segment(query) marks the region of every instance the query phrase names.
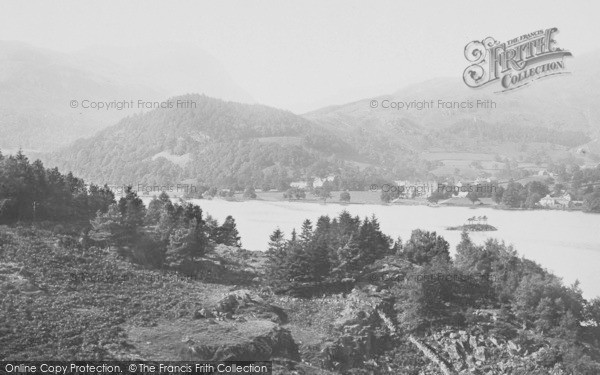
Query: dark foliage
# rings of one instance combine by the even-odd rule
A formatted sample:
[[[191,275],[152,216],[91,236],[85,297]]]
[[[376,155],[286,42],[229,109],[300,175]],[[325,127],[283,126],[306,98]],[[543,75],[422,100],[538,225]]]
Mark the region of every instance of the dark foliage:
[[[103,213],[107,211],[109,205],[114,202],[114,195],[107,186],[86,185],[83,180],[75,177],[71,173],[61,174],[56,168],[47,170],[39,159],[32,163],[20,150],[15,156],[3,156],[0,152],[0,223],[12,223],[18,221],[29,221],[58,220],[71,222],[78,221],[86,221],[93,217],[99,211]]]

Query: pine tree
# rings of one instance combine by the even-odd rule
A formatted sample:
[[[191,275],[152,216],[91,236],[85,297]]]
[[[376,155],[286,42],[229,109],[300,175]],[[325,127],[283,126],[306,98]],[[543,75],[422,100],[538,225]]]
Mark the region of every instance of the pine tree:
[[[362,261],[362,266],[369,264],[392,253],[390,248],[392,240],[381,232],[379,224],[375,216],[373,215],[371,219],[365,218],[358,232],[358,242],[362,252],[363,252]]]
[[[227,216],[223,224],[219,227],[218,232],[217,239],[216,243],[223,244],[229,246],[234,246],[241,247],[240,237],[236,226],[235,219],[231,216]]]
[[[266,267],[267,271],[266,274],[268,282],[271,286],[280,286],[281,284],[286,282],[287,276],[285,267],[286,263],[286,251],[287,245],[282,231],[278,227],[270,236],[269,245],[266,252],[267,260]]]
[[[483,248],[475,246],[475,245],[470,238],[468,232],[462,230],[461,237],[461,242],[457,245],[456,250],[455,263],[456,267],[465,271],[470,272],[474,272],[476,267],[475,265],[477,261],[479,252],[483,252]]]
[[[207,235],[210,241],[216,243],[217,241],[219,225],[217,220],[209,214],[208,213],[205,219],[205,224]]]
[[[360,225],[360,219],[357,217],[352,217],[347,211],[343,211],[338,217],[334,224],[332,222],[332,229],[337,229],[336,237],[337,243],[336,242],[337,247],[345,245],[349,241],[350,237],[358,232]]]
[[[175,212],[175,207],[169,202],[168,204],[164,204],[160,212],[158,223],[155,230],[155,233],[159,240],[164,242],[166,244],[170,237],[177,224],[177,220]]]
[[[91,184],[89,188],[89,200],[88,207],[89,217],[99,212],[103,213],[107,212],[108,208],[111,204],[115,203],[115,198],[114,194],[107,185],[100,187],[96,185]]]
[[[311,241],[313,235],[313,231],[312,224],[310,220],[306,219],[303,223],[301,228],[301,232],[299,237],[301,242],[306,243],[310,242],[310,239]]]
[[[361,271],[362,258],[363,254],[358,241],[354,236],[351,236],[348,242],[337,251],[337,261],[339,262],[332,271],[332,276],[335,281],[341,281],[347,279],[355,280]]]
[[[173,267],[181,264],[181,262],[187,259],[192,259],[192,254],[193,250],[197,245],[195,241],[196,236],[193,228],[176,228],[169,238],[169,242],[166,253],[166,261],[169,266]]]
[[[430,326],[448,324],[454,310],[460,307],[461,299],[455,294],[456,288],[454,281],[435,276],[450,274],[452,270],[449,264],[444,262],[435,262],[416,269],[407,275],[407,282],[401,285],[397,293],[399,297],[396,301],[396,309],[399,313],[398,320],[403,328],[410,332],[418,332]]]
[[[112,204],[106,213],[98,213],[98,215],[95,219],[91,221],[92,229],[91,234],[91,238],[97,241],[106,241],[109,246],[116,246],[118,247],[124,244],[124,239],[126,236],[126,230],[123,224],[123,218],[116,204]]]
[[[446,261],[450,261],[449,250],[449,243],[442,237],[437,235],[436,232],[430,232],[417,229],[413,231],[409,240],[405,245],[403,249],[402,256],[411,262],[420,265],[430,263],[435,259]]]
[[[123,219],[123,224],[130,238],[132,239],[136,237],[140,228],[143,226],[146,210],[142,200],[138,197],[136,192],[132,190],[132,186],[128,186],[125,192],[125,196],[120,199],[118,203],[118,207]]]
[[[318,281],[314,269],[315,269],[315,265],[308,248],[311,244],[300,241],[296,241],[295,243],[291,243],[288,250],[286,260],[284,267],[286,278],[289,283],[289,288],[292,293],[298,293],[303,294],[307,291],[314,288]]]
[[[160,219],[160,215],[162,207],[163,207],[163,203],[155,197],[149,202],[144,222],[148,225],[156,225]]]
[[[177,204],[173,205],[166,195],[161,194],[156,204],[162,205],[160,212],[160,216],[154,232],[158,240],[162,242],[166,248],[166,260],[169,265],[174,266],[179,265],[184,261],[193,261],[197,258],[203,256],[212,249],[209,230],[202,218],[202,211],[199,206],[188,204],[184,206]]]

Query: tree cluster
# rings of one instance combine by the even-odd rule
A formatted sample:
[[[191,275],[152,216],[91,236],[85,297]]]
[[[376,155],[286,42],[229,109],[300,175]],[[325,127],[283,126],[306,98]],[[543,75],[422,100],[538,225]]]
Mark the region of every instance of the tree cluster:
[[[241,246],[239,234],[234,219],[229,215],[221,226],[210,216],[204,218],[202,209],[198,205],[173,203],[164,191],[159,197],[152,200],[146,209],[134,190],[128,187],[123,198],[109,207],[107,213],[100,213],[91,223],[93,228],[91,232],[92,239],[105,241],[110,246],[114,246],[122,254],[131,257],[134,261],[159,267],[177,267],[187,263],[191,263],[207,254],[217,244],[232,246]]]
[[[305,220],[299,234],[294,230],[288,240],[278,228],[271,234],[267,256],[267,277],[271,286],[280,291],[295,294],[309,294],[321,291],[342,289],[352,285],[358,280],[366,266],[390,254],[392,250],[392,240],[381,232],[376,217],[361,219],[344,211],[336,218],[332,219],[327,216],[320,216],[314,227],[310,220]]]
[[[3,156],[0,152],[0,223],[10,223],[18,221],[26,221],[59,220],[72,222],[90,220],[98,211],[105,212],[110,204],[114,202],[114,195],[107,186],[86,185],[83,180],[75,177],[71,173],[65,174],[60,173],[57,168],[47,169],[39,159],[31,163],[20,150],[15,156]]]
[[[523,185],[517,182],[510,181],[506,188],[499,187],[492,192],[492,197],[494,201],[507,207],[514,208],[535,208],[541,198],[545,197],[550,192],[548,184],[538,181],[533,181]]]

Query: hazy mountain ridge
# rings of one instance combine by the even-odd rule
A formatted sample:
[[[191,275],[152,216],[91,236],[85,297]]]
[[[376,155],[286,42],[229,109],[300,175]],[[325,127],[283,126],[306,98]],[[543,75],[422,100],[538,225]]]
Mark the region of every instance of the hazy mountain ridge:
[[[251,104],[255,102],[251,95],[235,83],[220,61],[213,56],[198,47],[173,43],[158,43],[151,45],[123,47],[92,46],[75,54],[80,58],[92,61],[104,59],[119,67],[121,75],[130,77],[146,85],[159,89],[165,97],[171,97],[188,93],[198,93],[222,99]]]
[[[543,132],[544,128],[567,132],[582,132],[594,140],[600,130],[600,110],[597,105],[600,100],[600,71],[595,63],[600,56],[600,51],[567,60],[567,67],[573,74],[537,81],[525,88],[512,92],[496,94],[498,88],[488,87],[475,90],[468,88],[459,77],[434,79],[404,88],[391,94],[367,99],[339,106],[332,106],[305,114],[305,117],[325,126],[343,132],[344,139],[371,137],[395,138],[396,145],[401,145],[420,153],[430,147],[448,147],[449,151],[454,151],[444,138],[438,139],[439,131],[433,139],[422,135],[432,129],[443,131],[459,123],[485,123],[505,126],[534,127]],[[433,107],[403,109],[381,108],[393,102],[427,102],[433,101]],[[477,106],[477,100],[496,102],[496,108],[453,108],[449,102],[470,102]],[[377,104],[376,108],[371,108],[371,101]]]
[[[144,50],[139,54],[125,55],[117,62],[110,58],[118,53],[109,54],[97,49],[95,56],[89,52],[68,54],[31,46],[24,43],[0,41],[0,146],[6,149],[24,148],[39,151],[49,151],[68,144],[81,137],[88,137],[100,130],[116,123],[122,118],[145,109],[137,107],[137,101],[158,101],[187,92],[205,92],[214,96],[251,102],[252,98],[235,84],[217,60],[198,49],[189,49],[189,59],[182,59],[184,51],[179,47],[158,46]],[[133,108],[102,110],[81,107],[84,100],[98,102],[133,101]],[[71,100],[77,100],[75,108],[71,107]]]
[[[21,147],[42,150],[52,149],[84,136],[90,136],[99,129],[113,124],[129,111],[101,111],[71,107],[71,100],[75,100],[79,103],[83,100],[103,101],[122,100],[128,98],[158,98],[158,93],[144,86],[113,80],[88,68],[66,54],[39,48],[16,42],[0,42],[0,130],[2,134],[0,145],[7,148]]]
[[[495,94],[493,88],[471,90],[459,79],[440,78],[409,86],[393,94],[337,106],[332,106],[300,116],[265,106],[226,102],[199,95],[190,95],[173,98],[198,101],[198,108],[158,110],[130,117],[89,139],[80,141],[46,158],[49,163],[75,172],[97,183],[166,182],[194,179],[212,185],[264,186],[275,187],[282,181],[339,172],[342,164],[360,162],[380,169],[389,176],[402,177],[413,175],[425,176],[429,172],[444,176],[454,171],[444,167],[444,163],[425,156],[429,153],[442,151],[481,153],[513,158],[525,162],[546,162],[575,156],[587,163],[594,163],[600,118],[598,84],[600,72],[591,61],[599,54],[592,54],[569,62],[573,66],[571,75],[543,80],[515,92]],[[479,100],[493,100],[497,108],[438,108],[438,99],[447,102],[475,102]],[[380,108],[385,102],[434,101],[434,108],[400,110]],[[485,171],[467,167],[459,172],[473,177]],[[371,108],[371,101],[377,102],[379,108]]]
[[[596,105],[600,96],[598,85],[600,81],[600,70],[596,63],[600,57],[600,50],[582,56],[566,60],[567,70],[572,73],[562,76],[543,79],[535,82],[521,89],[505,93],[494,93],[500,89],[494,84],[478,89],[472,89],[466,86],[460,76],[449,78],[437,78],[405,87],[389,95],[383,95],[354,102],[345,105],[328,107],[305,114],[307,118],[330,118],[343,113],[351,118],[377,117],[384,121],[401,117],[420,119],[424,126],[438,126],[452,124],[456,119],[476,117],[491,122],[500,122],[519,119],[533,124],[540,123],[547,127],[560,127],[560,122],[566,120],[572,130],[587,130],[591,127],[597,131],[597,120],[600,116]],[[401,110],[377,108],[371,109],[368,103],[372,100],[384,100],[409,102],[418,101],[441,100],[445,102],[453,101],[478,100],[494,100],[498,106],[493,110],[484,108],[474,109],[470,111],[439,111],[436,104],[432,110]],[[552,117],[556,121],[546,121]]]

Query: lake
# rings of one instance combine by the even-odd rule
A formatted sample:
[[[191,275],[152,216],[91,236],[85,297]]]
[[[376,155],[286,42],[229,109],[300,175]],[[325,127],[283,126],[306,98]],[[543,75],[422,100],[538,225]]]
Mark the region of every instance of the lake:
[[[494,232],[471,232],[471,237],[478,245],[488,238],[497,238],[513,245],[520,255],[536,261],[562,278],[568,285],[578,279],[586,298],[600,296],[600,262],[600,215],[587,214],[580,212],[554,211],[512,211],[487,208],[445,207],[357,204],[346,205],[299,202],[251,201],[237,202],[216,199],[212,200],[190,200],[202,208],[205,213],[209,213],[221,223],[228,214],[235,218],[244,248],[251,250],[266,250],[270,233],[278,226],[288,237],[294,227],[299,229],[304,219],[310,219],[314,224],[320,215],[337,216],[343,209],[362,218],[374,214],[379,220],[382,231],[396,239],[399,235],[405,242],[413,229],[423,229],[439,232],[451,245],[451,254],[460,240],[460,231],[446,231],[445,227],[463,225],[470,216],[488,216],[488,223],[499,229]]]

